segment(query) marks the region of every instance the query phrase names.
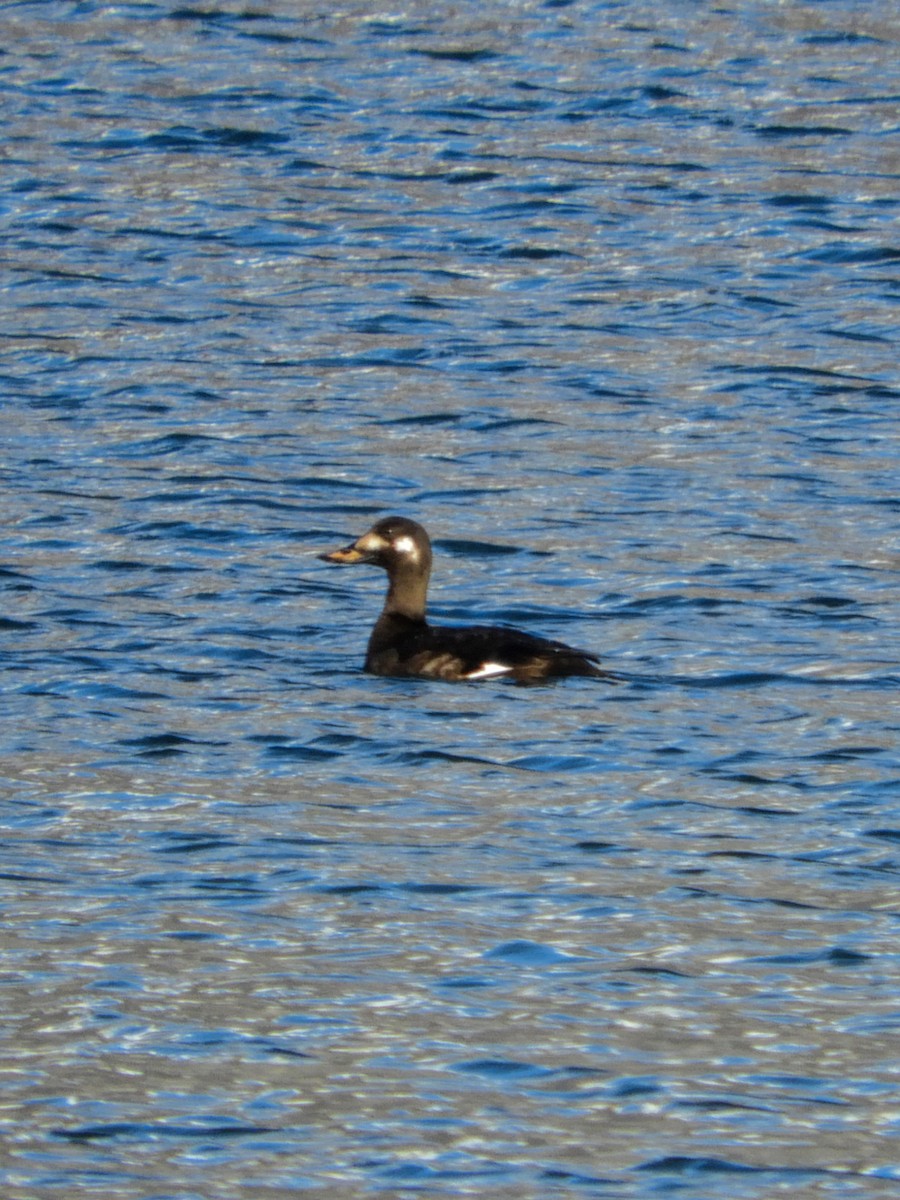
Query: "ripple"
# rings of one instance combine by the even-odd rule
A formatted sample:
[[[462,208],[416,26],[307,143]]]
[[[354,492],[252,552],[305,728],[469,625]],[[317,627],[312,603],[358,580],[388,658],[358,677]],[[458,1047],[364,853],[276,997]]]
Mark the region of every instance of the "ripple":
[[[895,1128],[897,789],[896,186],[883,151],[896,122],[897,58],[882,13],[798,5],[776,30],[735,6],[619,6],[603,24],[588,5],[506,6],[503,26],[471,7],[423,5],[406,14],[179,5],[7,6],[3,461],[2,620],[3,1005],[18,1189],[126,1192],[245,1194],[262,1178],[273,1192],[420,1190],[514,1195],[697,1192],[716,1200],[816,1186],[876,1198],[896,1175]],[[621,686],[453,688],[367,676],[359,665],[385,580],[367,569],[338,580],[315,567],[314,554],[396,510],[423,520],[441,550],[433,600],[436,620],[507,622],[602,649]]]

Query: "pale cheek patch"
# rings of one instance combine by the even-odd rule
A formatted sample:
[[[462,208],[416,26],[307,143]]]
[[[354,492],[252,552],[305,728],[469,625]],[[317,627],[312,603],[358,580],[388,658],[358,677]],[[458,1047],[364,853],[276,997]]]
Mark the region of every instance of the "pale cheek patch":
[[[404,536],[394,541],[394,549],[401,554],[408,556],[414,560],[418,560],[418,551],[414,540],[408,536]]]
[[[463,678],[470,680],[484,679],[509,674],[513,670],[510,666],[502,664],[490,662],[486,662],[474,671],[468,674]]]

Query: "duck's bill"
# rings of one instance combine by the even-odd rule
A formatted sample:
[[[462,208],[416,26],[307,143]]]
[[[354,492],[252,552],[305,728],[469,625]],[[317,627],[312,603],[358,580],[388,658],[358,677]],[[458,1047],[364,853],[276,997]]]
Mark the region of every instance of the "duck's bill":
[[[367,561],[367,554],[358,548],[355,543],[345,547],[330,552],[319,554],[318,558],[323,561],[345,565],[350,565]]]

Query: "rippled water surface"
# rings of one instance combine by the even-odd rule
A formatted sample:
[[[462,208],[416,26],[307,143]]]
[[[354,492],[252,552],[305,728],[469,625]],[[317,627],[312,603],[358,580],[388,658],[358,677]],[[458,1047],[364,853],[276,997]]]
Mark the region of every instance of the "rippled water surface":
[[[682,2],[337,5],[13,3],[3,6],[2,608],[2,1189],[4,1197],[219,1198],[278,1195],[504,1197],[885,1197],[900,1185],[900,762],[898,758],[898,364],[900,23],[893,5],[753,2],[725,8]],[[431,684],[366,677],[360,664],[385,581],[373,570],[337,571],[315,558],[391,511],[423,521],[437,546],[431,611],[439,621],[504,621],[600,651],[622,682],[571,680],[554,687]]]

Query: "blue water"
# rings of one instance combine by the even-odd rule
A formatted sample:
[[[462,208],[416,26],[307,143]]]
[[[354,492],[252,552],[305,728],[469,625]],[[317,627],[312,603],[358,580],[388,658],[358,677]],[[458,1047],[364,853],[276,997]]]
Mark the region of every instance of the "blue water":
[[[896,1102],[900,909],[898,294],[898,25],[891,8],[848,4],[550,3],[319,9],[267,0],[260,4],[14,3],[1,13],[4,217],[2,639],[2,1193],[11,1200],[80,1195],[148,1200],[277,1195],[504,1197],[885,1197],[900,1185]],[[385,582],[371,569],[335,570],[315,558],[395,511],[424,522],[436,543],[431,614],[450,623],[505,621],[600,652],[622,682],[571,680],[549,688],[433,684],[366,677],[360,665]]]

